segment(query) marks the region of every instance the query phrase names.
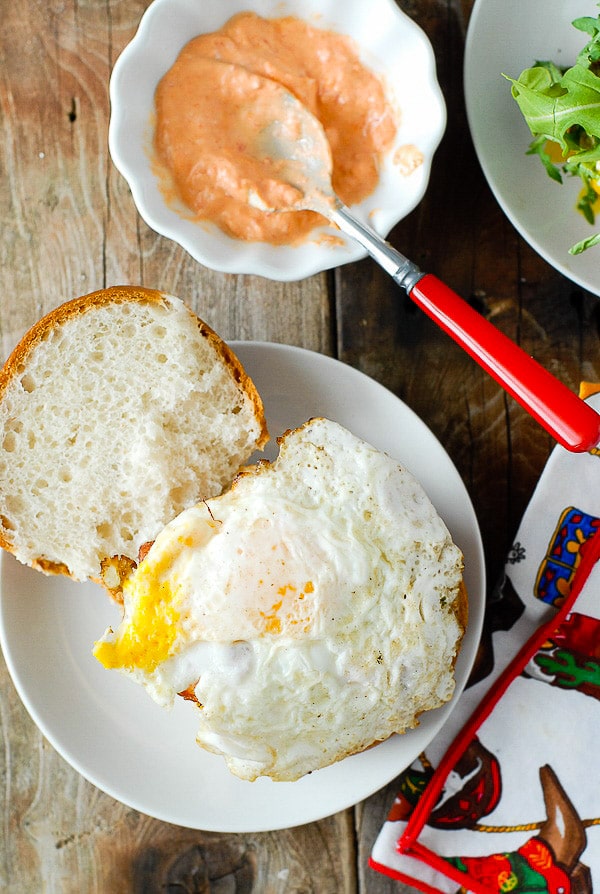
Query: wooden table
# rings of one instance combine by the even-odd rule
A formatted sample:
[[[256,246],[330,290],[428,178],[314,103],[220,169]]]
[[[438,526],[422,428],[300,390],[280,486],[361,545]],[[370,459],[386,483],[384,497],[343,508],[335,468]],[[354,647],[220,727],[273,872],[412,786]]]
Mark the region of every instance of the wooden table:
[[[107,151],[108,80],[114,62],[135,31],[148,0],[15,0],[3,3],[0,36],[2,128],[0,151],[0,328],[4,354],[37,318],[64,300],[108,285],[131,282],[159,288],[181,296],[225,338],[287,342],[332,355],[364,371],[400,396],[438,436],[459,469],[474,502],[485,545],[489,579],[493,583],[552,445],[551,440],[368,260],[288,285],[249,276],[225,275],[201,268],[182,249],[151,231],[138,217],[127,186],[113,167]],[[192,831],[155,821],[122,806],[87,783],[58,756],[30,721],[2,664],[0,692],[1,750],[1,811],[0,890],[20,894],[44,892],[118,894],[164,892],[315,892],[319,894],[383,894],[401,887],[366,868],[367,857],[395,793],[394,783],[354,808],[310,825],[274,833],[233,835]],[[448,105],[448,128],[435,160],[430,186],[420,206],[392,232],[390,240],[424,269],[437,274],[575,391],[581,378],[600,377],[599,302],[554,271],[523,242],[497,206],[478,167],[467,129],[461,79],[463,46],[472,0],[398,0],[399,5],[423,27],[436,50],[439,79]]]

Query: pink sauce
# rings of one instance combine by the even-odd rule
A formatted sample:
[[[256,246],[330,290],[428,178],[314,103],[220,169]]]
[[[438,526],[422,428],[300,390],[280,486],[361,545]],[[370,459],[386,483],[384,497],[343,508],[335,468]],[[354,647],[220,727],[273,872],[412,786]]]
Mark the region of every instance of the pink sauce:
[[[156,113],[155,150],[164,193],[177,196],[199,221],[211,221],[228,234],[242,240],[290,244],[301,240],[324,219],[310,211],[267,213],[248,204],[249,191],[272,197],[280,205],[290,187],[277,181],[272,164],[252,153],[256,136],[251,111],[255,102],[278,113],[281,85],[296,96],[323,125],[333,157],[332,186],[345,204],[352,205],[366,198],[377,186],[381,158],[391,148],[397,127],[380,79],[363,65],[350,38],[313,27],[294,17],[267,20],[252,13],[239,13],[216,32],[199,36],[188,43],[158,86],[155,98]]]

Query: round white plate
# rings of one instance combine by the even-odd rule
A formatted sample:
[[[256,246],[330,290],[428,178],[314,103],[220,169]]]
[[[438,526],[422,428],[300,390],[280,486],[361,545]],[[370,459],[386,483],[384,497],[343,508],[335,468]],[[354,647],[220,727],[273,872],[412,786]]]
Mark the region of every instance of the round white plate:
[[[220,757],[207,753],[195,745],[195,706],[180,699],[171,713],[155,704],[143,689],[121,675],[107,671],[91,656],[92,646],[108,625],[118,622],[118,611],[98,586],[40,574],[4,555],[1,568],[0,641],[13,681],[32,718],[57,751],[88,780],[123,803],[153,817],[187,827],[221,832],[254,832],[289,827],[317,820],[357,803],[388,783],[417,757],[444,723],[465,683],[476,653],[484,610],[484,566],[480,534],[470,499],[452,462],[426,426],[392,393],[351,367],[316,353],[281,344],[231,343],[263,397],[272,439],[316,415],[327,416],[404,463],[422,482],[465,555],[466,582],[470,599],[470,623],[457,665],[457,693],[450,704],[424,715],[419,728],[293,783],[276,783],[264,778],[250,784],[231,775]],[[275,445],[265,452],[270,459],[276,452]]]
[[[503,211],[522,236],[549,264],[576,283],[596,294],[600,294],[600,248],[592,248],[577,256],[568,255],[569,246],[597,232],[575,208],[580,186],[579,178],[565,178],[562,186],[551,180],[537,157],[525,155],[533,136],[511,94],[511,84],[501,74],[516,78],[537,60],[548,60],[570,67],[589,38],[570,23],[579,16],[596,16],[597,9],[591,0],[477,0],[471,15],[465,47],[464,84],[467,114],[475,149],[487,181]]]

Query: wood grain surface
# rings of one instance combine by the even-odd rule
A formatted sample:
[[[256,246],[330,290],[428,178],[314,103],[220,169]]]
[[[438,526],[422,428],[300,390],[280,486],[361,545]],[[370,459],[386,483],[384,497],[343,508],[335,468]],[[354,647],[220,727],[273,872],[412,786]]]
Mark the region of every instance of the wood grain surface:
[[[141,0],[3,0],[0,34],[0,88],[2,135],[0,146],[0,326],[3,355],[37,318],[64,300],[108,285],[129,282],[167,290],[182,297],[225,338],[277,341],[300,345],[336,357],[364,371],[400,396],[427,423],[452,457],[473,499],[484,541],[490,586],[494,581],[552,445],[549,437],[419,311],[369,259],[295,283],[280,284],[256,277],[219,274],[202,268],[175,244],[153,233],[138,216],[126,184],[112,165],[107,148],[109,74],[117,57],[134,33],[147,2]],[[368,855],[394,797],[394,782],[354,808],[313,824],[274,833],[228,835],[192,831],[158,822],[123,806],[82,779],[43,738],[22,706],[3,663],[0,669],[0,800],[1,814],[0,891],[15,894],[143,894],[189,892],[224,894],[389,894],[403,887],[366,868]],[[599,302],[547,266],[521,239],[496,205],[478,166],[467,128],[462,89],[462,50],[473,0],[396,0],[425,29],[435,49],[439,79],[448,105],[448,125],[424,200],[391,234],[391,242],[425,269],[438,275],[575,391],[581,378],[600,377]]]

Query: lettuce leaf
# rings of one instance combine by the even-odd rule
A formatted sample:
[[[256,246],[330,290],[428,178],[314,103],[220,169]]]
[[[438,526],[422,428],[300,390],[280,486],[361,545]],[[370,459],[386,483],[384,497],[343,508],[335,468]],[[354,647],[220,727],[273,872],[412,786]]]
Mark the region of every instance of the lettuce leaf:
[[[525,70],[517,80],[509,78],[512,83],[512,95],[517,102],[533,135],[542,136],[559,144],[565,154],[572,148],[565,136],[572,127],[578,126],[584,129],[588,135],[600,139],[600,77],[578,63],[563,74],[559,82],[554,82],[547,67],[536,67]]]
[[[550,177],[558,183],[563,183],[563,175],[580,177],[584,186],[576,207],[592,225],[595,220],[594,207],[599,197],[594,184],[600,184],[600,15],[595,18],[582,16],[572,22],[574,27],[589,35],[590,39],[578,55],[576,63],[570,68],[561,68],[551,61],[536,61],[532,67],[523,71],[517,79],[504,75],[511,84],[511,92],[534,138],[528,147],[527,154],[537,155]],[[577,254],[600,243],[600,233],[581,241],[569,249],[570,253]],[[559,164],[554,161],[547,149],[549,143],[555,143],[560,149],[562,159]]]

